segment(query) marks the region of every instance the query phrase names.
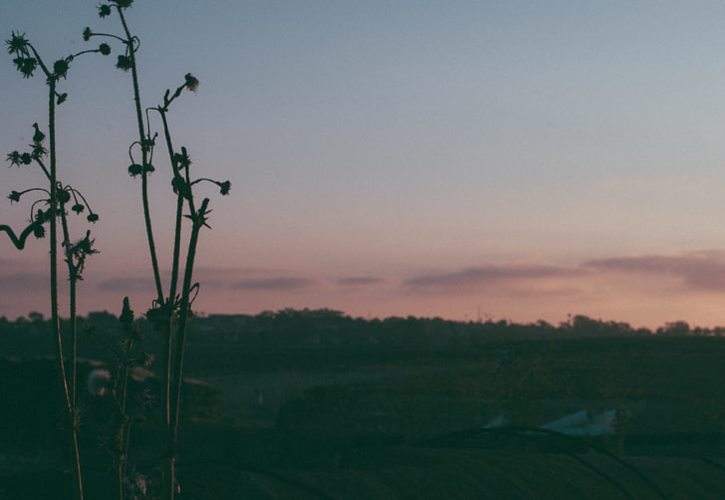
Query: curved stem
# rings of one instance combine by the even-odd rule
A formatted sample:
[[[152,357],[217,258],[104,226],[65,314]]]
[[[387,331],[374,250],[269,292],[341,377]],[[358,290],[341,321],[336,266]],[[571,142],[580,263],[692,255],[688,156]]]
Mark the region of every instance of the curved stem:
[[[38,224],[37,222],[33,222],[28,226],[21,232],[19,236],[16,235],[10,226],[4,225],[0,225],[0,231],[3,231],[7,233],[11,241],[16,248],[16,249],[21,250],[24,248],[26,240],[29,235],[33,233],[34,229]]]
[[[50,196],[50,192],[47,190],[43,188],[30,188],[19,192],[18,195],[22,196],[23,195],[30,192],[41,191],[49,196]]]
[[[88,50],[84,50],[70,56],[70,57],[74,59],[82,55],[90,53],[99,53],[100,51],[100,49],[86,49]]]
[[[125,44],[127,44],[126,40],[116,35],[105,33],[95,33],[95,32],[91,34],[91,37],[95,37],[95,36],[112,38],[117,40]]]
[[[189,184],[192,186],[204,181],[218,185],[219,185],[219,182],[209,178],[199,178],[195,180]]]
[[[50,79],[52,75],[43,61],[39,54],[31,43],[28,43],[28,45],[31,49],[41,68],[47,78]],[[52,99],[55,95],[55,83],[52,83],[53,89]]]
[[[128,153],[131,163],[136,163],[136,162],[133,156],[133,150],[134,146],[142,144],[138,141],[135,141],[130,144],[128,149]]]
[[[81,198],[88,209],[90,213],[94,213],[90,205],[87,201],[87,200],[81,192],[76,190],[75,188],[71,188],[72,194],[73,192],[74,198],[76,195]]]
[[[30,212],[30,216],[29,220],[32,222],[34,221],[35,213],[35,207],[39,204],[46,203],[50,206],[50,193],[48,194],[49,198],[47,199],[40,199],[35,201],[31,206]]]

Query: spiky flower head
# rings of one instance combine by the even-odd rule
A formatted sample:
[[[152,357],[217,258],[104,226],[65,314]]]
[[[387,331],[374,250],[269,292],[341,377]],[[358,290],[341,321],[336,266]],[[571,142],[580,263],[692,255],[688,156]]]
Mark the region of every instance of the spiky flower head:
[[[82,37],[84,41],[88,42],[93,35],[93,33],[90,27],[85,27],[82,33]]]
[[[99,219],[99,218],[98,214],[94,213],[88,213],[90,214],[86,217],[88,222],[93,223],[97,222]]]
[[[45,149],[41,143],[36,143],[30,146],[32,146],[32,152],[30,153],[32,158],[38,160],[40,159],[48,153],[47,149]]]
[[[107,56],[111,53],[111,48],[108,44],[104,43],[103,43],[99,45],[98,50],[102,55]]]
[[[69,67],[69,63],[68,59],[59,59],[54,63],[53,70],[54,75],[58,78],[66,78]]]
[[[85,208],[85,207],[83,204],[77,203],[71,207],[71,210],[77,214],[79,214],[83,212]]]
[[[71,249],[71,252],[78,257],[84,257],[90,255],[100,253],[95,249],[93,247],[95,240],[90,238],[90,231],[87,231],[85,237],[73,245]]]
[[[8,198],[11,202],[18,202],[20,201],[21,193],[17,192],[18,191],[13,190],[9,196],[8,194]]]
[[[20,33],[13,31],[11,34],[11,38],[5,41],[7,48],[8,54],[23,55],[27,55],[28,53],[29,42],[25,37],[24,33]]]
[[[14,59],[13,60],[17,70],[22,73],[24,78],[28,78],[32,77],[38,63],[36,59],[32,57],[23,57],[19,56]]]
[[[224,196],[228,195],[230,191],[231,187],[231,183],[229,180],[219,183],[220,190],[220,194]]]
[[[195,92],[197,91],[200,84],[199,80],[190,73],[185,74],[185,84],[188,90]]]
[[[7,155],[7,161],[9,161],[12,167],[13,166],[19,166],[21,162],[19,150],[18,152],[17,150],[12,152]]]

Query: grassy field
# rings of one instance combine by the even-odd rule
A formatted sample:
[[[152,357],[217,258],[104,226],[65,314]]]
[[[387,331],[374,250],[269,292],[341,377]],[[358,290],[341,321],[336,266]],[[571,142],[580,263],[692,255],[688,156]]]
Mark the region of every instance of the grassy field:
[[[591,338],[552,336],[508,339],[467,336],[409,342],[388,342],[375,336],[340,333],[316,335],[314,329],[279,342],[273,335],[223,335],[202,329],[190,339],[186,412],[182,430],[180,474],[185,498],[718,498],[725,485],[725,386],[722,382],[725,339],[714,337],[617,336]],[[51,360],[24,355],[1,364],[0,391],[4,396],[0,461],[0,498],[43,498],[39,489],[55,483],[59,492],[68,479],[54,428]],[[85,397],[82,436],[90,488],[100,497],[107,482],[109,457],[101,445],[104,425],[102,400]],[[617,410],[616,435],[583,439],[543,434],[534,429],[546,422],[582,409],[595,413],[610,409]],[[160,440],[158,415],[152,411],[134,430],[132,457],[137,469],[152,476],[157,465]],[[481,430],[488,420],[503,414],[512,427],[501,430]],[[157,387],[153,376],[144,383]]]

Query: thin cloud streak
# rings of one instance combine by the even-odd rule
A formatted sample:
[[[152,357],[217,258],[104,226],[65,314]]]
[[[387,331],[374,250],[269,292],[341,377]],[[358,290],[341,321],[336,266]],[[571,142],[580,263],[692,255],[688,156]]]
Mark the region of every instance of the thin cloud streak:
[[[380,284],[384,283],[384,280],[380,278],[369,276],[355,276],[351,277],[344,277],[337,280],[337,285],[342,286],[349,287],[364,286]]]
[[[312,287],[316,281],[307,278],[291,277],[275,277],[273,278],[264,278],[244,279],[233,284],[232,288],[239,290],[254,291],[290,291],[304,289]]]
[[[667,277],[679,279],[685,290],[711,292],[725,292],[725,260],[722,255],[716,252],[700,252],[678,256],[663,256],[653,255],[630,257],[621,257],[592,260],[584,263],[583,266],[605,273],[626,273],[644,275],[655,277]]]
[[[684,292],[696,291],[715,293],[725,292],[725,252],[713,251],[703,251],[676,255],[656,255],[624,256],[589,260],[569,267],[563,266],[532,264],[504,265],[485,265],[465,268],[457,271],[423,274],[404,280],[401,286],[407,290],[449,293],[472,291],[484,291],[495,285],[497,292],[516,291],[536,293],[553,289],[560,285],[576,283],[583,284],[590,283],[592,290],[597,288],[595,281],[624,278],[633,282],[646,284],[659,279],[676,280],[678,289]]]
[[[195,269],[193,277],[195,282],[200,282],[204,289],[225,289],[236,288],[236,282],[240,280],[253,279],[257,277],[272,276],[281,272],[270,269],[254,268],[216,268],[206,266]],[[133,276],[119,276],[111,277],[102,281],[96,286],[101,291],[131,292],[154,291],[153,279],[146,274],[138,273]],[[161,272],[162,282],[167,284],[171,273],[169,269]]]
[[[449,291],[457,289],[475,289],[484,288],[494,284],[498,285],[516,282],[551,280],[561,278],[569,278],[581,275],[586,271],[581,269],[547,265],[486,265],[466,268],[461,271],[425,274],[412,277],[403,282],[402,287],[413,290],[436,290]]]
[[[48,277],[45,273],[22,272],[4,275],[0,275],[0,291],[12,293],[31,292],[43,292],[49,289],[49,284]]]

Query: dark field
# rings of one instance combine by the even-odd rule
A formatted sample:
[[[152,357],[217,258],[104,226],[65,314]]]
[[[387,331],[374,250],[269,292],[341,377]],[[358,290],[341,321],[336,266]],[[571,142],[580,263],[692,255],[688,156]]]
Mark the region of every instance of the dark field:
[[[433,320],[402,319],[366,322],[343,317],[331,312],[286,312],[268,316],[197,318],[190,340],[181,451],[180,472],[183,498],[722,498],[725,487],[725,339],[710,335],[718,332],[662,330],[658,336],[616,324],[579,320],[558,327],[542,324],[525,326],[502,323],[463,324]],[[7,358],[0,363],[0,393],[3,399],[0,438],[0,498],[61,498],[70,488],[56,414],[52,366],[45,322],[0,323],[0,347]],[[110,478],[110,461],[107,445],[108,398],[82,395],[81,435],[91,498],[102,498]],[[131,462],[140,475],[152,478],[159,461],[159,414],[153,402],[138,411],[143,418],[133,428]],[[539,429],[542,424],[581,410],[596,414],[616,409],[613,434],[577,438]],[[117,327],[111,315],[95,315],[87,321],[81,357],[110,364],[109,352]],[[137,392],[158,393],[158,380],[152,376],[137,382]],[[155,354],[159,343],[149,331],[143,347]],[[505,416],[508,426],[483,429],[496,416]],[[85,377],[93,367],[85,362],[80,373]]]

